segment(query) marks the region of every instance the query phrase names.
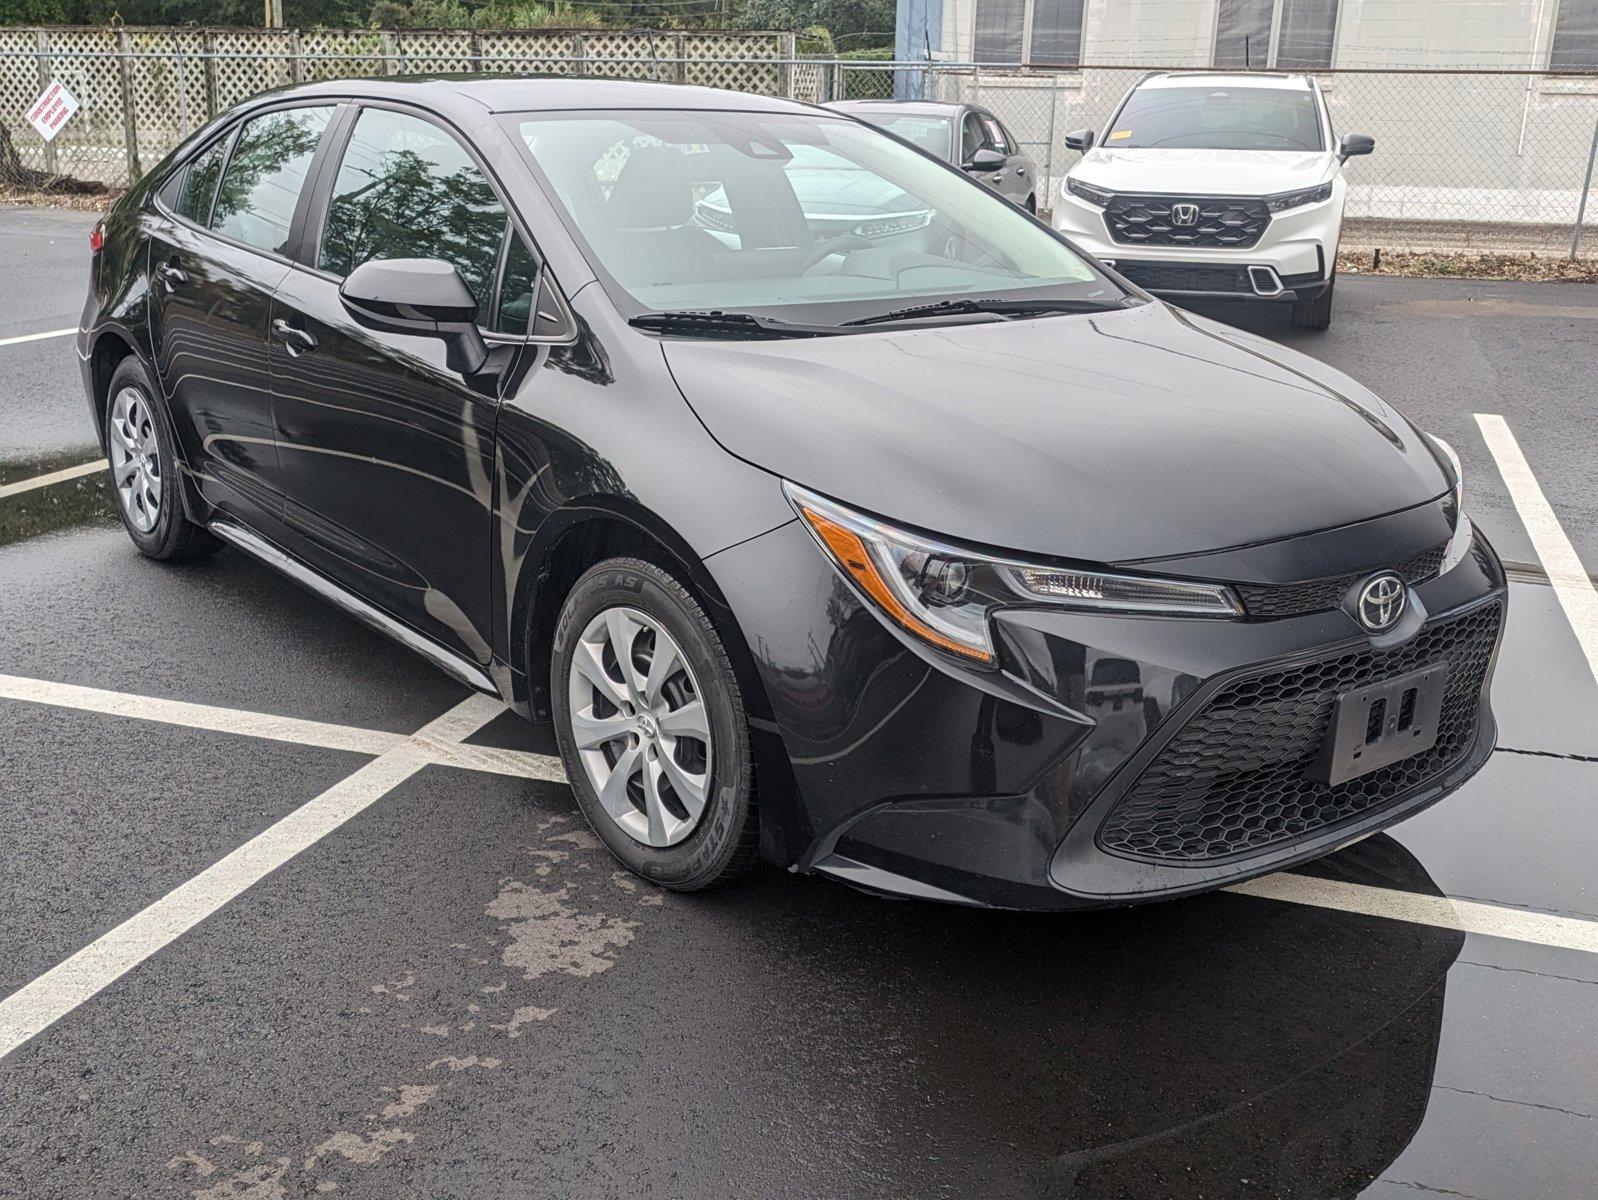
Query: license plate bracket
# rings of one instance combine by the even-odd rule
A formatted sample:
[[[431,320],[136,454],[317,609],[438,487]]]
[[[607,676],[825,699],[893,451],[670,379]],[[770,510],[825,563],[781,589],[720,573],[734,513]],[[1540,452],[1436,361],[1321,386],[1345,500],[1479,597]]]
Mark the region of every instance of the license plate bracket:
[[[1332,718],[1325,741],[1309,772],[1310,779],[1335,786],[1435,747],[1448,671],[1447,663],[1441,663],[1338,695],[1334,705]]]

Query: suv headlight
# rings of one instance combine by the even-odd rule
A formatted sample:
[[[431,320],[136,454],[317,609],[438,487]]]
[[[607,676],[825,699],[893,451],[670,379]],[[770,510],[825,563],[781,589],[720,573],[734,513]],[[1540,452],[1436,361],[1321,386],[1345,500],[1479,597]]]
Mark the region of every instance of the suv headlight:
[[[1236,618],[1244,611],[1233,591],[1223,585],[1096,572],[990,557],[930,539],[867,516],[787,482],[784,490],[825,552],[879,612],[916,637],[967,662],[990,667],[997,664],[988,619],[999,607],[1041,606],[1121,613]]]
[[[1330,181],[1312,188],[1265,197],[1266,206],[1270,212],[1278,212],[1308,204],[1321,202],[1330,198],[1333,191],[1333,185]]]
[[[1098,207],[1106,207],[1114,197],[1113,192],[1086,184],[1072,177],[1066,176],[1065,185],[1068,192]]]

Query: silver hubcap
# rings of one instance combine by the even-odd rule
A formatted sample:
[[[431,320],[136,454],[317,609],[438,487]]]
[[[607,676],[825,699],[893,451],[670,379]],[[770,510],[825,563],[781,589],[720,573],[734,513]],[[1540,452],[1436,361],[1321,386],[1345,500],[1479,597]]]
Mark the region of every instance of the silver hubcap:
[[[109,425],[109,446],[112,475],[123,510],[133,527],[144,533],[152,531],[160,515],[162,479],[158,443],[147,401],[137,389],[129,387],[119,392],[113,403]]]
[[[618,607],[602,611],[587,625],[575,649],[567,680],[572,741],[605,812],[634,840],[653,847],[671,846],[687,837],[698,824],[709,795],[712,749],[709,723],[699,687],[679,646],[659,622],[639,610]]]

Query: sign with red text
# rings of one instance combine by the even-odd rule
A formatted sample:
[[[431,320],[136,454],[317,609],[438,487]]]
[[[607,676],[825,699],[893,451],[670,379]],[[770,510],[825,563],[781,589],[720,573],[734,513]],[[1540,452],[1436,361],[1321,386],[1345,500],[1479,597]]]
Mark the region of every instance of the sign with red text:
[[[50,84],[26,114],[27,119],[46,142],[52,141],[64,125],[80,109],[79,101],[57,80]]]

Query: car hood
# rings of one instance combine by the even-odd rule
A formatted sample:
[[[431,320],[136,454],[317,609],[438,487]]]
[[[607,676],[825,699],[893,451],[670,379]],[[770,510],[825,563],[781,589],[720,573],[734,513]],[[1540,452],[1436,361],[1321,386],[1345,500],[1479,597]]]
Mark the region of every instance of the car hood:
[[[714,437],[732,454],[790,480],[898,523],[998,549],[1107,563],[1201,553],[1345,525],[1423,503],[1447,491],[1447,479],[1419,435],[1400,415],[1355,382],[1308,357],[1155,302],[1113,312],[881,331],[840,337],[753,342],[671,339],[662,342],[672,372],[690,405]]]
[[[1129,149],[1095,148],[1069,174],[1083,182],[1117,192],[1144,193],[1190,193],[1202,195],[1265,195],[1314,186],[1324,181],[1335,158],[1326,151],[1300,153],[1277,151],[1179,149]]]

